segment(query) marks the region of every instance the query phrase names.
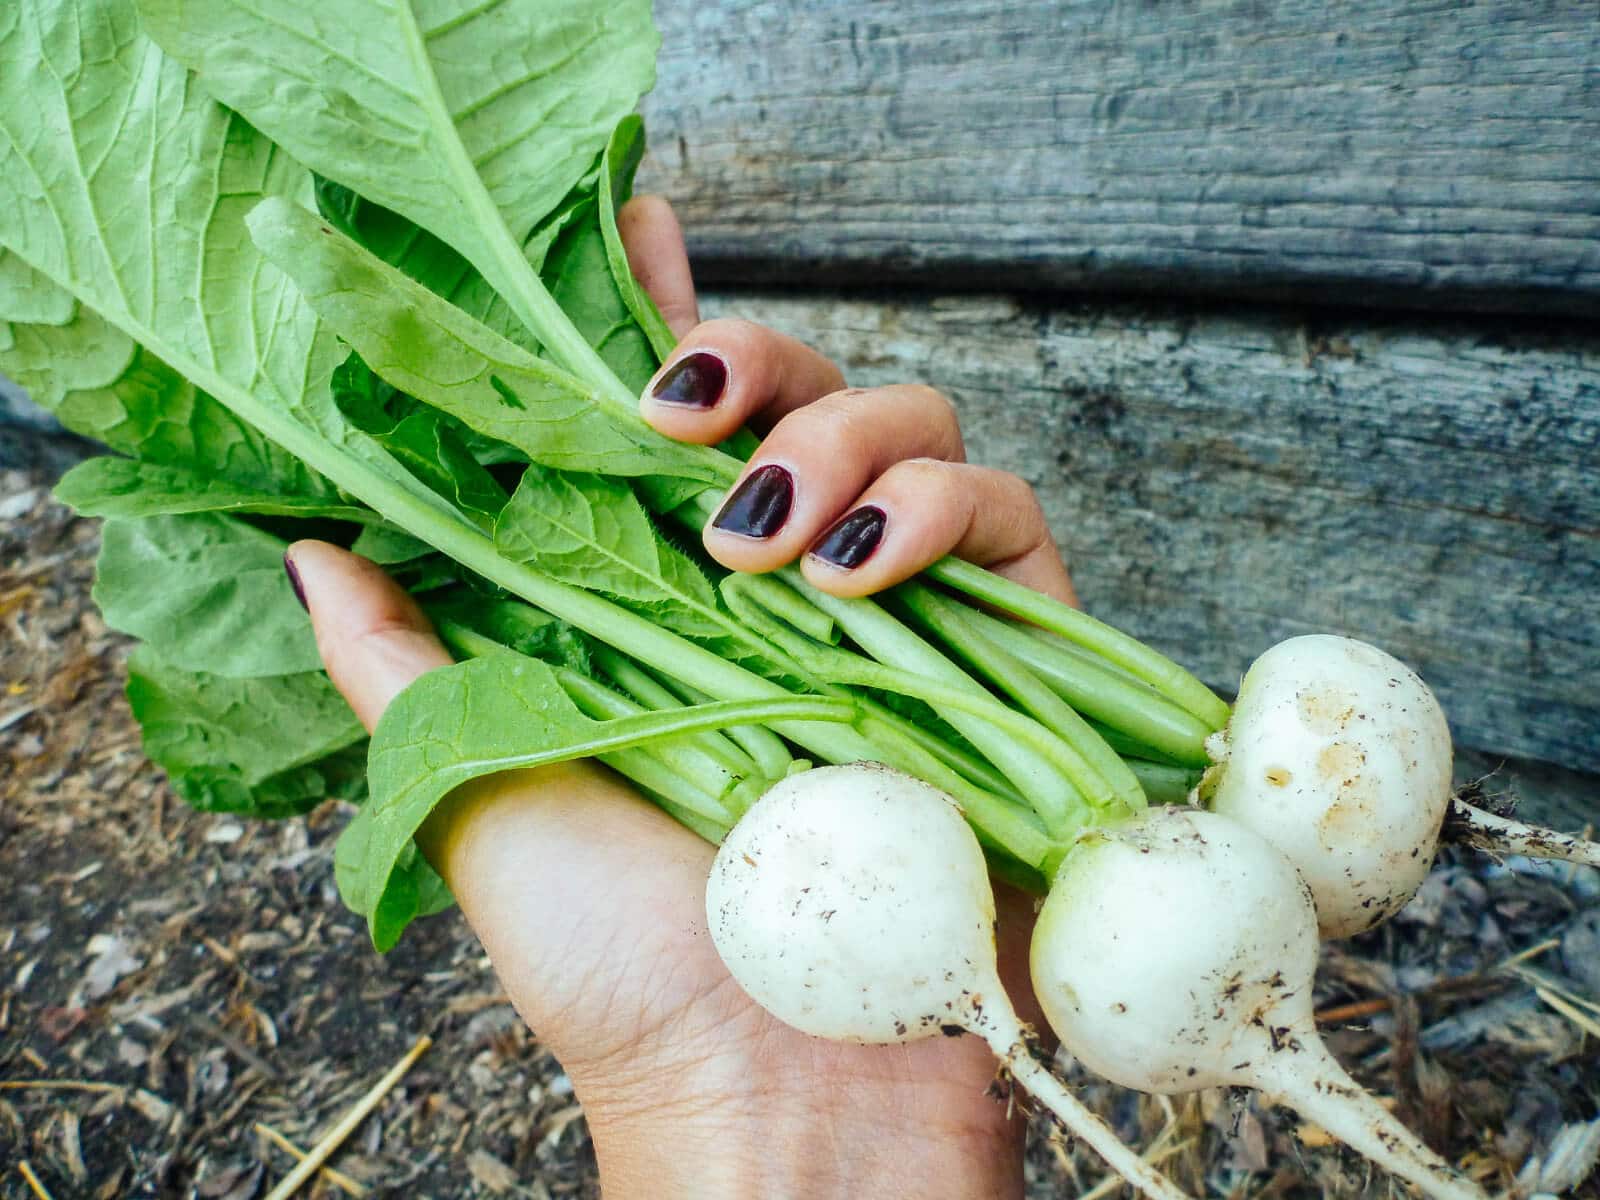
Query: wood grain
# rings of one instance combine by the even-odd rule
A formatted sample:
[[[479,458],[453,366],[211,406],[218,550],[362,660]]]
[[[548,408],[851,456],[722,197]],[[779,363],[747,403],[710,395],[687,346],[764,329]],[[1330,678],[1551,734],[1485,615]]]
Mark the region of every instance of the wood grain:
[[[1162,647],[1216,685],[1231,689],[1253,656],[1283,636],[1336,630],[1377,642],[1418,669],[1442,697],[1458,740],[1488,763],[1507,755],[1600,773],[1600,335],[1486,332],[1477,324],[1320,323],[1257,308],[1198,313],[1136,304],[1044,306],[988,296],[835,301],[738,292],[707,299],[707,312],[740,314],[813,342],[842,362],[853,385],[919,380],[941,387],[958,403],[972,459],[1016,471],[1036,487],[1090,611]]]
[[[663,33],[659,84],[645,106],[654,149],[640,180],[678,205],[704,278],[737,282],[916,282],[948,289],[1161,291],[1404,306],[1600,314],[1600,14],[1592,0],[1492,0],[1471,5],[1420,0],[1243,0],[1157,5],[1138,0],[882,0],[868,5],[827,0],[659,0],[656,16]]]

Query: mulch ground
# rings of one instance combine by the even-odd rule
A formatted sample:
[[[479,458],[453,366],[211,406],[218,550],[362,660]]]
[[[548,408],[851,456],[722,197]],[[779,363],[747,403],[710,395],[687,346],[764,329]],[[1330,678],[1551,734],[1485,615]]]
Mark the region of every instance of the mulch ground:
[[[425,921],[393,954],[381,959],[334,891],[331,847],[347,815],[332,803],[303,819],[270,825],[187,811],[146,761],[121,693],[127,641],[102,625],[89,598],[98,528],[50,502],[41,477],[0,471],[0,1197],[198,1197],[245,1200],[264,1195],[295,1163],[272,1135],[309,1149],[425,1034],[433,1044],[331,1159],[342,1179],[315,1178],[300,1196],[598,1196],[585,1124],[562,1069],[508,1007],[480,948],[456,914]],[[1383,930],[1325,952],[1317,1003],[1338,1057],[1444,1154],[1497,1192],[1564,1191],[1600,1199],[1593,1168],[1600,1143],[1600,871],[1446,857],[1416,901]],[[1241,1093],[1211,1092],[1169,1100],[1137,1096],[1072,1073],[1089,1100],[1197,1196],[1382,1196],[1403,1191],[1288,1112]],[[1030,1200],[1093,1191],[1103,1177],[1097,1162],[1035,1118],[1030,1155]]]

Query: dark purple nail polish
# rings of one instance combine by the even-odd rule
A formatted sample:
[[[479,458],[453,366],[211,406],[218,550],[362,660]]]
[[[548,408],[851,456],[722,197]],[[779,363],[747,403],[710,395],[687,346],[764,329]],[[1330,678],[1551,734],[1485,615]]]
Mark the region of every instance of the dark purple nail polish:
[[[794,487],[789,471],[780,466],[770,464],[761,467],[748,476],[732,493],[712,523],[715,528],[742,536],[760,539],[771,537],[779,531],[787,520],[792,506]]]
[[[872,555],[880,543],[886,526],[886,514],[882,509],[872,505],[863,505],[844,516],[820,537],[809,553],[832,566],[847,570],[857,568]]]
[[[301,606],[309,611],[299,573],[287,550],[283,557],[284,568],[294,594]]]
[[[679,360],[653,385],[651,393],[654,399],[662,403],[691,408],[708,409],[719,401],[726,386],[727,370],[725,362],[717,355],[704,351],[696,351]]]

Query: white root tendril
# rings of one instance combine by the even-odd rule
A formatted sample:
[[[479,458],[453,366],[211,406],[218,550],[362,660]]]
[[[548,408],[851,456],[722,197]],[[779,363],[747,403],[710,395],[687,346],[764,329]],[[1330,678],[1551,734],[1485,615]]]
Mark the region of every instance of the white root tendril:
[[[1498,856],[1517,855],[1600,867],[1600,842],[1541,828],[1482,810],[1456,798],[1451,804],[1443,835],[1445,841],[1474,848]]]
[[[1122,1178],[1148,1196],[1169,1200],[1193,1200],[1186,1193],[1128,1145],[1103,1121],[1083,1104],[1057,1077],[1034,1057],[1019,1026],[1016,1038],[1008,1044],[1003,1036],[989,1030],[973,1030],[985,1039],[1013,1079],[1051,1112],[1069,1132],[1089,1146]]]
[[[1353,1080],[1314,1035],[1303,1039],[1293,1061],[1285,1061],[1285,1056],[1269,1057],[1251,1073],[1251,1084],[1263,1090],[1271,1100],[1288,1105],[1367,1158],[1439,1200],[1484,1200],[1485,1192],[1456,1171]]]

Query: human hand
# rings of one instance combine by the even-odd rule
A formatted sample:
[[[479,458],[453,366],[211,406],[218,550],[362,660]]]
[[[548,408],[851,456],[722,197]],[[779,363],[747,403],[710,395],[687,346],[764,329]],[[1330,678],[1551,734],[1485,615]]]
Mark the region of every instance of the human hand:
[[[451,887],[518,1010],[566,1069],[587,1116],[607,1196],[1012,1196],[1021,1194],[1021,1119],[986,1093],[996,1070],[989,1049],[976,1038],[934,1039],[894,1046],[857,1046],[814,1040],[782,1025],[750,1002],[725,971],[705,930],[704,885],[713,850],[595,763],[583,762],[488,777],[460,789],[438,808],[419,836],[421,849]],[[841,595],[863,594],[904,578],[949,549],[1070,601],[1072,590],[1029,491],[1012,477],[964,464],[953,409],[932,390],[915,387],[843,390],[838,369],[814,351],[757,326],[727,320],[698,324],[681,237],[664,203],[643,198],[623,210],[622,227],[634,268],[684,342],[662,370],[643,412],[662,431],[689,441],[717,441],[746,420],[771,430],[743,479],[777,468],[787,474],[790,511],[761,537],[714,527],[706,532],[707,550],[731,568],[764,571],[799,556],[864,503],[884,513],[876,543],[849,568],[807,556],[802,567],[818,586]],[[395,695],[418,675],[452,661],[415,603],[372,564],[322,542],[301,542],[290,553],[330,676],[369,729]],[[1025,971],[1031,902],[1000,888],[1000,948],[1009,991],[1032,1012]],[[686,406],[671,399],[721,364],[724,383],[711,405]],[[734,501],[727,512],[771,510]],[[857,523],[850,547],[869,541]]]
[[[1032,488],[1015,474],[966,463],[956,410],[944,395],[920,383],[850,389],[836,364],[792,338],[747,321],[724,319],[700,323],[681,234],[664,200],[643,196],[624,209],[620,225],[636,272],[681,340],[642,398],[641,413],[658,431],[682,441],[715,445],[748,423],[764,437],[703,539],[710,556],[734,571],[765,572],[797,559],[810,584],[838,596],[863,596],[899,583],[950,553],[1068,603],[1077,603],[1069,577]]]

